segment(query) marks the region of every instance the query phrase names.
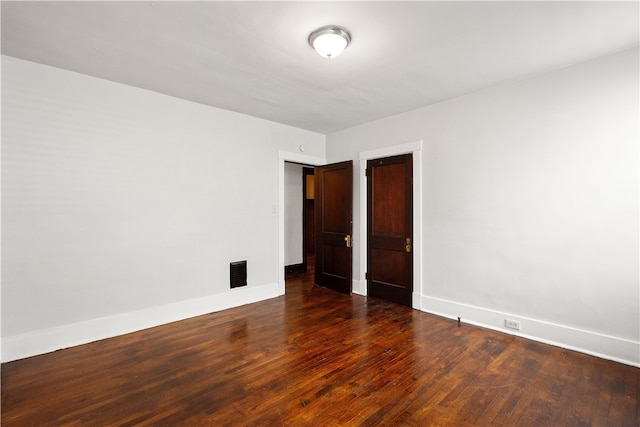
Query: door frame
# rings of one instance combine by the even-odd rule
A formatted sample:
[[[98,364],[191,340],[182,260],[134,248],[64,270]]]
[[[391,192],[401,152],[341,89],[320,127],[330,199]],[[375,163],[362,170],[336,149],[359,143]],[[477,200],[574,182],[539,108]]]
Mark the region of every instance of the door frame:
[[[367,283],[365,276],[367,269],[367,181],[366,172],[367,160],[382,158],[411,153],[413,154],[413,284],[412,305],[413,309],[421,309],[421,297],[423,293],[422,236],[422,216],[423,212],[422,199],[422,162],[423,140],[391,146],[359,153],[359,206],[360,210],[359,219],[360,220],[358,241],[359,277],[356,284],[355,278],[352,288],[354,293],[367,296]]]
[[[277,214],[278,246],[277,279],[278,277],[277,292],[278,295],[285,295],[285,279],[284,268],[285,264],[284,249],[285,245],[284,226],[284,175],[285,161],[303,164],[313,166],[321,166],[327,163],[326,158],[319,157],[284,151],[278,151],[278,206],[273,206],[273,211]]]

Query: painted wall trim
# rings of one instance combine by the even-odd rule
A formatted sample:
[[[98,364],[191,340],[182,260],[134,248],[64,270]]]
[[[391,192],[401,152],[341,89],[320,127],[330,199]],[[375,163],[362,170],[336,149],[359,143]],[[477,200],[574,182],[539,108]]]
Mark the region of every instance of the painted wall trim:
[[[352,282],[352,291],[353,293],[358,295],[365,296],[367,295],[367,284],[365,280],[359,280],[353,279]]]
[[[277,283],[267,285],[237,288],[224,293],[144,309],[132,312],[70,324],[14,336],[3,337],[1,343],[3,363],[109,338],[197,316],[277,297]]]
[[[359,261],[360,265],[360,276],[357,281],[365,284],[360,286],[359,294],[367,296],[367,291],[365,275],[367,267],[367,179],[365,175],[367,160],[411,153],[413,154],[413,275],[414,293],[423,294],[422,259],[422,213],[423,209],[422,198],[422,160],[423,140],[411,142],[365,151],[359,153],[360,166],[359,171],[360,205],[360,227],[358,239],[360,247]],[[414,309],[420,309],[421,298],[413,298],[412,305]]]
[[[640,367],[640,342],[620,338],[516,315],[422,295],[421,311],[456,320],[459,316],[462,322],[533,340],[540,342],[633,366]],[[520,331],[505,328],[505,318],[519,321],[521,326]]]
[[[326,164],[326,158],[304,154],[290,152],[279,150],[278,153],[278,159],[282,160],[301,164],[317,166]]]
[[[308,165],[318,166],[326,164],[326,158],[284,151],[278,151],[278,205],[277,209],[278,225],[278,261],[277,268],[278,286],[277,295],[285,295],[285,276],[284,272],[285,262],[285,245],[284,206],[285,202],[284,197],[284,165],[285,161],[293,162]]]
[[[371,150],[364,151],[359,153],[359,160],[367,160],[376,158],[393,156],[423,150],[423,143],[422,139],[417,141],[411,142],[394,145]]]

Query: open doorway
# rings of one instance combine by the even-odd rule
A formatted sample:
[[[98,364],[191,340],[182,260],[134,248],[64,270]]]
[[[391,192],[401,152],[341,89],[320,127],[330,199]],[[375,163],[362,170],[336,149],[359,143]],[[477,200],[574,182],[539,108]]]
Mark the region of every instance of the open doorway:
[[[285,162],[284,167],[284,238],[285,244],[284,251],[285,261],[284,270],[285,274],[302,273],[308,270],[309,265],[313,265],[314,245],[315,198],[314,191],[314,168],[309,166],[291,162]]]
[[[277,266],[278,288],[277,295],[284,295],[285,293],[285,261],[286,232],[285,228],[285,198],[287,191],[285,191],[285,166],[287,162],[295,163],[304,167],[311,167],[326,164],[326,159],[305,154],[282,151],[278,151],[278,205],[274,210],[278,216],[278,262]]]
[[[307,266],[313,266],[313,283],[343,293],[350,294],[352,290],[353,267],[352,262],[352,229],[353,219],[352,215],[353,197],[353,160],[315,167],[311,169],[288,163],[284,164],[285,203],[284,222],[286,234],[285,259],[285,267],[284,271],[287,281],[292,274],[305,274],[308,270]],[[298,188],[296,181],[296,175],[303,178]],[[300,227],[300,213],[302,218],[302,227]]]

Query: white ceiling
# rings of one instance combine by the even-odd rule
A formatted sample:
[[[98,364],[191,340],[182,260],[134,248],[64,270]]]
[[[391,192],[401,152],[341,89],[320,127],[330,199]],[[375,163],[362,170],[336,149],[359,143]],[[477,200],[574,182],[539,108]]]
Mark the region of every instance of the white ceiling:
[[[505,82],[515,80],[639,46],[638,2],[625,2],[209,2],[1,2],[2,54],[66,69],[326,134]],[[354,41],[340,57],[330,60],[318,56],[307,43],[308,34],[319,27],[333,23],[350,29]]]

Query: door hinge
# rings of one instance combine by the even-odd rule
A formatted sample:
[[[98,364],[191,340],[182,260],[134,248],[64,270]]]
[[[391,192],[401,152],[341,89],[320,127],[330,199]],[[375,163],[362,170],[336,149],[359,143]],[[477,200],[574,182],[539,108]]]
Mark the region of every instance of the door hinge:
[[[365,280],[369,280],[369,276],[368,272],[365,272]]]

